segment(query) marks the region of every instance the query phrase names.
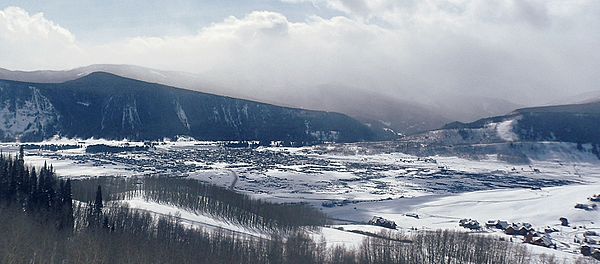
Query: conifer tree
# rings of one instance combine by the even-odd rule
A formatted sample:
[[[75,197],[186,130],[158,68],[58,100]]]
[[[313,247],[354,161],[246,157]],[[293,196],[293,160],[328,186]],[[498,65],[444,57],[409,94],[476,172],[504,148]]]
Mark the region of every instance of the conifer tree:
[[[97,189],[96,196],[94,204],[94,211],[96,214],[100,214],[102,211],[103,205],[102,190],[100,185],[98,185]]]
[[[27,200],[27,207],[28,211],[31,211],[38,206],[39,200],[38,177],[35,168],[32,168],[32,169],[29,176],[29,181],[28,181],[30,186],[29,189],[29,194]]]
[[[61,185],[59,197],[58,202],[60,204],[59,211],[59,219],[58,228],[62,230],[72,231],[74,221],[73,216],[73,209],[71,187],[71,182],[69,178],[65,181],[61,181]]]

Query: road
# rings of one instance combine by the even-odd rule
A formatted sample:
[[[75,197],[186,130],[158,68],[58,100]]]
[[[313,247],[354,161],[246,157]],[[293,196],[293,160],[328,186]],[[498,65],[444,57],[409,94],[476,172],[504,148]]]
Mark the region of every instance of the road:
[[[227,170],[227,172],[230,176],[234,177],[233,178],[231,185],[229,187],[230,190],[234,190],[237,183],[239,179],[237,173],[231,170]]]

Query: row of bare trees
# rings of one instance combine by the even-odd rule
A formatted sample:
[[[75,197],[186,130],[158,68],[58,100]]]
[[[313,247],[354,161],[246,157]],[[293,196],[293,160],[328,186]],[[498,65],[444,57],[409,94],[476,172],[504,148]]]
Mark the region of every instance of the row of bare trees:
[[[101,177],[73,180],[74,192],[74,199],[84,201],[93,201],[97,185],[102,186],[104,200],[125,200],[140,197],[149,201],[172,205],[187,210],[209,215],[252,228],[287,231],[300,227],[313,227],[320,226],[326,223],[327,219],[325,215],[317,209],[308,205],[299,203],[289,204],[274,203],[256,199],[244,194],[193,179],[185,178],[157,177],[134,178],[114,177]]]
[[[563,263],[552,257],[546,256],[541,258],[530,254],[524,246],[488,237],[449,231],[424,232],[408,235],[393,233],[383,233],[365,240],[359,248],[351,249],[340,246],[330,246],[306,232],[299,230],[287,233],[285,237],[258,238],[237,235],[220,230],[210,232],[186,227],[174,217],[166,216],[156,217],[151,214],[121,206],[105,208],[100,225],[90,226],[85,223],[90,215],[85,207],[75,205],[76,231],[67,233],[41,222],[17,209],[5,206],[0,208],[0,263],[57,263],[201,263],[208,263],[329,264],[370,264],[419,263],[428,264],[481,263],[485,264],[520,263],[557,264]],[[595,263],[590,259],[580,259],[577,263]]]

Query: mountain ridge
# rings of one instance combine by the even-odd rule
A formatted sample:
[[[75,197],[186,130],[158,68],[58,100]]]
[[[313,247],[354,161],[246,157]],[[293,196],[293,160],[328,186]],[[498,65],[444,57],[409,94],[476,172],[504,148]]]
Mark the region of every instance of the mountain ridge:
[[[600,102],[592,102],[594,103],[573,104],[520,108],[506,115],[484,118],[470,123],[454,122],[445,125],[442,129],[425,133],[422,135],[432,135],[437,134],[436,140],[441,143],[450,138],[455,138],[454,143],[492,143],[516,141],[553,141],[577,143],[590,143],[595,144],[600,143],[600,127],[596,124],[600,124]]]
[[[83,77],[62,83],[35,83],[0,80],[0,93],[4,99],[0,104],[0,114],[4,120],[0,127],[0,135],[3,140],[42,140],[56,135],[81,138],[98,137],[113,139],[129,138],[134,139],[157,139],[182,135],[209,140],[277,140],[300,141],[329,141],[350,142],[376,139],[372,130],[363,124],[343,114],[284,107],[216,95],[132,79],[104,72],[94,72]]]
[[[452,120],[469,121],[493,115],[503,114],[516,108],[517,105],[507,101],[478,97],[466,99],[464,95],[448,94],[437,100],[427,100],[428,96],[416,98],[405,96],[402,92],[380,91],[393,89],[389,87],[360,87],[346,86],[333,83],[307,87],[297,87],[293,83],[277,88],[271,87],[255,88],[243,82],[232,84],[211,76],[194,73],[161,70],[126,64],[94,64],[63,71],[12,71],[0,72],[0,79],[6,79],[33,82],[46,82],[57,83],[75,79],[96,71],[104,71],[121,76],[190,90],[266,103],[281,106],[342,113],[369,125],[397,134],[408,135],[439,128]]]

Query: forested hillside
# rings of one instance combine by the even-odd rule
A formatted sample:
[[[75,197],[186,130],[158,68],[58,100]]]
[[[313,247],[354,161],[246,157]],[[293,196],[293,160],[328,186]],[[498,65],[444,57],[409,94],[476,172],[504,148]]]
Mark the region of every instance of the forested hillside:
[[[341,142],[371,140],[376,139],[375,134],[369,127],[343,114],[282,107],[266,104],[203,93],[129,79],[106,73],[97,72],[75,80],[57,84],[48,84],[0,81],[0,139],[6,141],[20,140],[24,141],[41,140],[57,135],[67,137],[121,139],[125,138],[138,140],[171,138],[182,135],[204,140],[279,140],[303,142],[337,141]]]
[[[600,102],[593,102],[593,103],[551,106],[527,108],[519,109],[508,115],[486,118],[470,123],[463,123],[457,122],[446,125],[442,130],[451,131],[458,131],[465,142],[472,142],[477,141],[477,138],[484,134],[484,141],[504,141],[508,140],[513,141],[552,141],[599,144],[600,142],[600,125]],[[504,123],[504,126],[497,126]]]

